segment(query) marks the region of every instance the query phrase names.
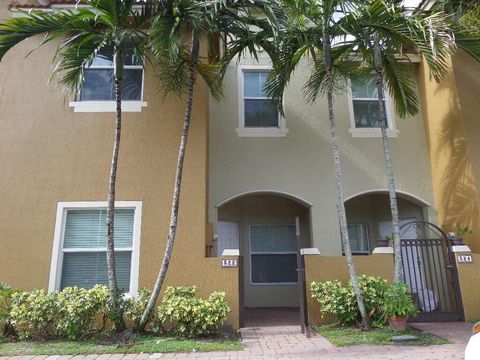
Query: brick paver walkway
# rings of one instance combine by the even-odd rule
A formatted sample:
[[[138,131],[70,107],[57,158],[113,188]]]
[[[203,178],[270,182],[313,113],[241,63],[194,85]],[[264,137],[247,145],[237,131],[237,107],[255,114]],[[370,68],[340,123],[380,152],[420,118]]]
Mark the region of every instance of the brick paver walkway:
[[[468,331],[463,331],[471,325],[458,323],[444,323],[428,324],[429,331],[456,334],[453,344],[429,346],[425,347],[415,346],[353,346],[346,348],[336,348],[320,335],[314,334],[308,338],[301,334],[295,319],[287,314],[282,326],[273,317],[265,316],[252,316],[246,323],[247,327],[241,329],[242,340],[244,344],[244,350],[228,352],[157,354],[104,355],[72,356],[48,356],[0,357],[0,360],[106,360],[149,359],[207,359],[211,360],[230,359],[246,360],[281,359],[363,360],[430,360],[463,359],[464,350],[468,339]],[[458,336],[459,332],[464,335]]]

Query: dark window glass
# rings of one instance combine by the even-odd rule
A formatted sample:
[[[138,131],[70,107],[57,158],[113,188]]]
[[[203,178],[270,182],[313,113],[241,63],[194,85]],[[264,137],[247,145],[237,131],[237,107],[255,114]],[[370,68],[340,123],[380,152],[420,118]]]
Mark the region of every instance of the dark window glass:
[[[251,256],[252,278],[252,283],[297,283],[297,271],[296,273],[297,261],[296,254],[266,254],[264,255],[256,254]]]
[[[94,69],[90,68],[85,70],[85,82],[80,97],[80,101],[106,101],[115,100],[115,86],[114,82],[113,69]],[[124,69],[124,77],[122,81],[122,100],[141,100],[143,69]]]
[[[269,103],[264,99],[246,99],[244,108],[245,114],[245,127],[278,127],[278,113],[273,105]]]

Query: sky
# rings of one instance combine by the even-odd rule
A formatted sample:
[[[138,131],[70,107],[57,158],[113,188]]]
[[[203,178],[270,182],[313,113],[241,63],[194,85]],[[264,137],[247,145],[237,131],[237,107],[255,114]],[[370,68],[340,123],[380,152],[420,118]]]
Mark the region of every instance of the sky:
[[[405,0],[404,3],[405,6],[408,7],[417,7],[421,1],[422,0]]]

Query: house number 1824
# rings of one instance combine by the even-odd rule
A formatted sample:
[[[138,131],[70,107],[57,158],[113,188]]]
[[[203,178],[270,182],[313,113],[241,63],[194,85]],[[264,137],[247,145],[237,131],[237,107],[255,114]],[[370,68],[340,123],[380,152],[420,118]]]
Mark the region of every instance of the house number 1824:
[[[461,263],[472,263],[473,261],[473,259],[471,255],[459,255],[458,258],[458,262]]]

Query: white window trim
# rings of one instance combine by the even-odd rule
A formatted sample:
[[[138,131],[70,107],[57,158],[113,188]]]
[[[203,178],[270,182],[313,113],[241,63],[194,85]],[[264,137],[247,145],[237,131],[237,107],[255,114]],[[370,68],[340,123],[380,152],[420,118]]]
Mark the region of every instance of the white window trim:
[[[65,231],[65,221],[68,210],[89,209],[98,210],[106,209],[107,202],[84,201],[86,202],[58,202],[57,207],[56,220],[54,234],[48,290],[49,294],[60,290],[61,274],[63,262],[63,247]],[[130,291],[125,296],[129,297],[136,296],[138,289],[139,265],[141,227],[142,206],[142,201],[115,201],[115,208],[134,209],[134,218],[133,231],[132,248],[116,248],[115,251],[132,251],[130,277]],[[94,251],[96,252],[106,250],[105,248],[93,248],[85,251]]]
[[[71,101],[69,104],[70,107],[73,107],[74,111],[79,113],[92,112],[104,113],[106,112],[111,113],[116,112],[116,101]],[[147,102],[139,101],[122,101],[122,112],[141,112],[142,108],[148,106]]]
[[[367,251],[353,251],[352,249],[352,255],[369,255],[370,253],[371,246],[370,243],[370,238],[369,227],[368,223],[350,223],[352,224],[347,224],[347,229],[349,225],[350,226],[356,226],[360,225],[361,226],[365,226],[367,231],[366,230],[367,240],[367,247],[368,247]]]
[[[238,65],[237,70],[238,74],[238,100],[239,112],[238,127],[235,131],[239,137],[286,137],[289,130],[286,127],[286,122],[284,117],[278,114],[279,127],[249,128],[245,126],[244,112],[245,114],[244,105],[244,72],[269,71],[272,69],[272,65]]]
[[[349,131],[352,135],[352,137],[381,137],[381,128],[356,128],[355,123],[353,103],[353,97],[351,83],[350,79],[348,79],[347,94],[348,98],[348,102],[350,121],[350,126]],[[387,119],[389,127],[387,129],[387,137],[398,137],[399,131],[396,127],[395,118],[395,114],[393,105],[393,101],[387,91],[385,91],[385,104]]]
[[[249,224],[249,249],[250,271],[250,285],[255,286],[274,286],[293,285],[297,285],[299,281],[295,282],[263,283],[253,282],[252,259],[252,255],[260,255],[264,254],[271,255],[291,255],[295,254],[296,255],[298,251],[271,252],[265,253],[267,252],[252,252],[251,228],[255,226],[291,226],[295,227],[295,224],[290,224],[277,223],[273,224]]]

